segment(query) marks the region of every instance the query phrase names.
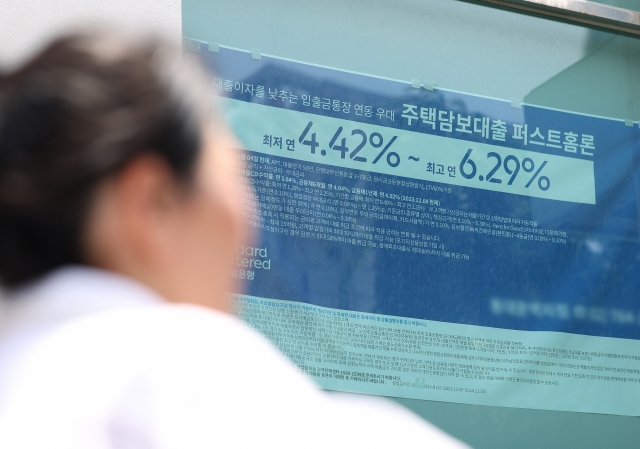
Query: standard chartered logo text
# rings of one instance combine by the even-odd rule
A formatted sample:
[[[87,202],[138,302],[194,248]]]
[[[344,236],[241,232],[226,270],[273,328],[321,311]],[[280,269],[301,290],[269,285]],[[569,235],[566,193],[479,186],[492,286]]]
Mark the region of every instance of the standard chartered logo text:
[[[243,245],[237,248],[236,255],[234,259],[237,266],[240,267],[246,268],[270,270],[271,265],[271,261],[268,257],[267,248],[263,248],[251,247]]]

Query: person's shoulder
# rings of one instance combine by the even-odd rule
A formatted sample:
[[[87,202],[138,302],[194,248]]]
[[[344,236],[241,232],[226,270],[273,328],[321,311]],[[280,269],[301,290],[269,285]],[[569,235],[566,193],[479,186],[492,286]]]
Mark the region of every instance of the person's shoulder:
[[[115,347],[142,351],[151,357],[167,358],[172,356],[183,359],[200,352],[219,357],[230,356],[237,363],[248,359],[265,361],[269,359],[274,363],[280,363],[289,368],[294,366],[271,342],[236,316],[200,306],[185,304],[160,304],[155,306],[123,308],[100,313],[77,320],[61,329],[58,336],[52,336],[50,340],[92,341],[98,350]],[[244,353],[252,357],[241,357]]]
[[[245,447],[259,445],[286,447],[348,447],[361,444],[371,447],[386,447],[400,441],[419,447],[460,448],[455,442],[407,413],[403,414],[372,402],[345,403],[320,392],[313,383],[266,339],[235,317],[195,306],[157,305],[150,307],[123,308],[74,320],[49,336],[31,352],[8,410],[10,415],[21,419],[28,416],[31,422],[56,422],[56,429],[71,429],[86,425],[105,425],[105,416],[116,415],[121,421],[141,404],[152,407],[154,438],[170,447],[184,447],[184,441],[199,442],[191,447],[206,447],[214,441],[228,447]],[[57,413],[63,403],[65,408],[64,416]]]
[[[60,333],[59,341],[54,345],[60,348],[71,348],[74,342],[91,342],[96,354],[109,358],[114,365],[126,363],[133,358],[150,375],[173,373],[177,379],[194,380],[205,372],[210,380],[228,384],[242,384],[244,390],[251,390],[255,382],[256,373],[274,389],[291,389],[298,394],[316,389],[315,385],[277,348],[267,339],[236,316],[199,306],[184,304],[163,304],[150,307],[126,308],[102,313],[79,320]]]
[[[302,388],[314,387],[284,355],[259,333],[234,316],[192,305],[159,304],[145,307],[124,307],[97,313],[71,320],[48,333],[29,349],[20,362],[20,371],[25,374],[45,371],[59,374],[55,379],[84,378],[112,385],[119,375],[123,379],[137,376],[174,375],[177,383],[179,378],[187,380],[199,373],[204,373],[222,382],[242,381],[239,373],[259,370],[269,376],[272,383],[279,384],[277,379],[281,378]],[[46,379],[32,379],[41,385]],[[104,377],[105,372],[112,374]]]
[[[166,304],[143,307],[120,308],[83,317],[64,324],[32,346],[20,361],[10,387],[14,399],[19,402],[38,396],[42,404],[76,404],[79,410],[85,407],[108,407],[109,402],[118,398],[136,384],[145,383],[155,400],[174,406],[189,414],[189,408],[214,413],[210,406],[235,407],[234,403],[245,404],[248,397],[263,413],[265,404],[278,396],[312,397],[318,394],[314,385],[282,354],[262,336],[235,317],[195,306]],[[188,398],[191,403],[178,407],[173,403]]]
[[[170,354],[172,349],[182,346],[181,353],[188,349],[229,354],[236,356],[248,351],[255,357],[260,353],[267,357],[274,358],[288,366],[293,366],[268,339],[236,316],[204,307],[188,304],[164,304],[151,307],[124,309],[102,314],[79,324],[85,331],[93,332],[102,327],[104,333],[117,332],[122,335],[126,335],[132,343],[138,340],[148,344],[153,340],[153,345],[164,347],[164,354]]]

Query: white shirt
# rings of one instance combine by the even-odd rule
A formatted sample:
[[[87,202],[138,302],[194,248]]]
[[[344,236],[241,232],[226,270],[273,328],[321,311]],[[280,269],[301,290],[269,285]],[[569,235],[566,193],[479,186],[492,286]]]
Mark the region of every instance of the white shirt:
[[[390,447],[459,448],[467,447],[390,401],[359,395],[343,397],[323,393],[263,337],[235,317],[196,306],[168,304],[148,288],[122,276],[90,268],[68,267],[57,271],[5,299],[0,314],[0,448],[129,449],[165,448],[169,449],[274,447],[281,448],[353,448]]]

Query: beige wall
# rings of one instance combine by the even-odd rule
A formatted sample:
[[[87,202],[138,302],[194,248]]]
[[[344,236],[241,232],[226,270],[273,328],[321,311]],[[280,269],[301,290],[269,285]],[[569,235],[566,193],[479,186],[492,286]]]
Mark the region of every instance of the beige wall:
[[[38,50],[53,36],[62,32],[67,32],[78,27],[89,27],[98,24],[111,25],[142,30],[148,29],[172,39],[178,40],[181,35],[181,0],[0,0],[0,70],[6,70]]]

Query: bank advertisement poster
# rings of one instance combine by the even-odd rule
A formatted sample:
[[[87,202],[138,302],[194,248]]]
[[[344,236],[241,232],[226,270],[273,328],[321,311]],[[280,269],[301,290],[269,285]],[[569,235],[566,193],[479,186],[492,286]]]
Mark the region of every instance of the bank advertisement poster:
[[[189,45],[210,69],[215,98],[244,148],[238,154],[246,178],[243,193],[247,221],[261,235],[255,246],[239,247],[232,275],[245,280],[246,290],[235,297],[240,315],[265,335],[325,389],[472,404],[640,416],[640,348],[639,129],[620,120],[578,114],[441,89],[417,80],[393,80],[219,46],[190,41]]]

